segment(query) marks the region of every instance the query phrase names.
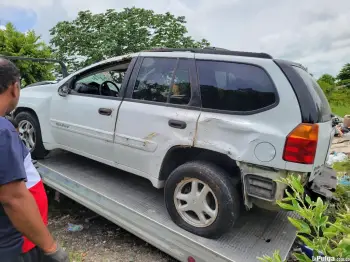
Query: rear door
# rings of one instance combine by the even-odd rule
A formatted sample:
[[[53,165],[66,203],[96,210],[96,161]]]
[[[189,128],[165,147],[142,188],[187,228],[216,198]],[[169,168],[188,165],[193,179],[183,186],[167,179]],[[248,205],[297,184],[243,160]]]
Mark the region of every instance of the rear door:
[[[183,56],[179,58],[172,53],[156,53],[150,52],[141,54],[136,64],[129,82],[126,96],[119,110],[115,138],[115,160],[119,168],[147,177],[151,176],[157,181],[162,161],[168,150],[175,146],[192,146],[196,130],[196,124],[200,114],[199,105],[199,99],[193,54],[185,52]]]

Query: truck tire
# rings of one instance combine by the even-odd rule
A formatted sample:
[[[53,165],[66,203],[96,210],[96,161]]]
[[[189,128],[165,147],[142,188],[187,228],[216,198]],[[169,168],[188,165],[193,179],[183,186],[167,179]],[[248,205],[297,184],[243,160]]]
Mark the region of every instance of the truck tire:
[[[22,140],[30,151],[33,159],[43,159],[50,152],[45,149],[43,144],[40,125],[37,117],[33,114],[26,111],[18,113],[15,117],[15,121],[17,122],[20,135]]]
[[[166,207],[171,218],[178,226],[190,232],[203,237],[215,239],[219,237],[230,229],[239,216],[241,208],[241,199],[238,194],[237,190],[226,171],[219,167],[208,162],[200,161],[196,161],[186,163],[176,168],[170,175],[166,182],[164,191]]]

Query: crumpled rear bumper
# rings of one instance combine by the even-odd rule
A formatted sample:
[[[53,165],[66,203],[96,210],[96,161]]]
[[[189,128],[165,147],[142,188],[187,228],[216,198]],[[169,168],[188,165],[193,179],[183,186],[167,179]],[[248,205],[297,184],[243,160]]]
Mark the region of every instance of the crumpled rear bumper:
[[[324,165],[318,170],[318,174],[311,182],[310,190],[314,192],[327,198],[333,198],[333,193],[337,185],[337,178],[336,173],[331,167]]]

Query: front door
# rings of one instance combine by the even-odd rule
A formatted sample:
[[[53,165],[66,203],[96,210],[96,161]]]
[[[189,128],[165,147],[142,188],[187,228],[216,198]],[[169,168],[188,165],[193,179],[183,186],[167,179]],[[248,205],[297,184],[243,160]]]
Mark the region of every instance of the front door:
[[[53,98],[51,105],[50,123],[52,127],[52,134],[57,144],[62,148],[109,164],[113,164],[112,157],[114,133],[118,110],[121,103],[119,96],[119,90],[127,67],[117,68],[112,67],[106,69],[97,68],[79,76],[70,84],[71,92],[66,96],[62,96],[57,93]]]
[[[183,58],[159,57],[152,57],[153,53],[143,53],[138,59],[133,74],[130,79],[126,96],[119,110],[115,139],[115,154],[118,167],[149,178],[153,181],[157,180],[162,161],[169,149],[176,146],[192,146],[196,130],[196,124],[200,114],[198,107],[198,92],[195,92],[196,81],[194,60],[191,53]]]

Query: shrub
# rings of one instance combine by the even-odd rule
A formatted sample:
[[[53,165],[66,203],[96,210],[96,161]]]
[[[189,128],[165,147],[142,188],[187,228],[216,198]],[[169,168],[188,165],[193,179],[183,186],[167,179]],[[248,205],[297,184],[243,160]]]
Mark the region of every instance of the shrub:
[[[330,221],[327,211],[329,207],[329,203],[325,203],[319,196],[316,201],[312,201],[311,199],[304,191],[300,176],[291,175],[286,178],[281,179],[278,182],[288,185],[292,191],[291,193],[285,190],[287,197],[276,203],[285,210],[293,211],[299,215],[299,218],[288,217],[288,220],[297,228],[297,237],[306,245],[313,250],[313,255],[316,256],[322,255],[330,257],[350,257],[350,210],[345,202],[343,205],[344,209],[340,210],[336,209],[334,216],[334,221]],[[265,256],[258,258],[261,262],[281,262],[282,260],[278,251],[274,252],[273,257]],[[293,253],[294,257],[299,261],[312,261],[305,253]]]

